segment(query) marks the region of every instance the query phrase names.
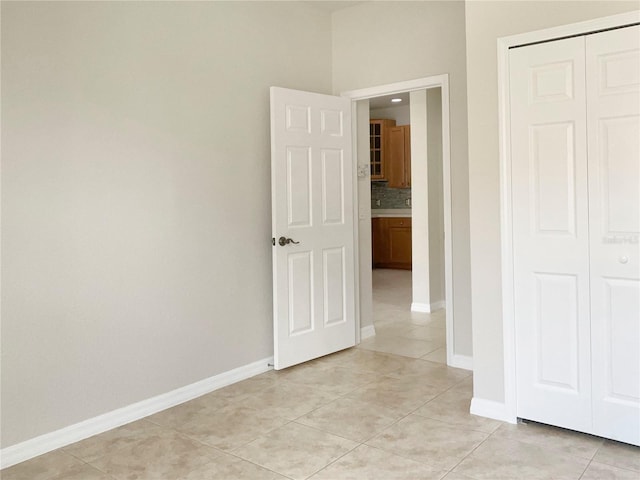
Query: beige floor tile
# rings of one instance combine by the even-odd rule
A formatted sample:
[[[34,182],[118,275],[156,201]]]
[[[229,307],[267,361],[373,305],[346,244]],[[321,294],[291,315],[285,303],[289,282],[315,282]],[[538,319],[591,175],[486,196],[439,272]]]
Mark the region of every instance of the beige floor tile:
[[[503,423],[493,436],[495,439],[503,439],[509,441],[519,441],[525,443],[537,445],[555,450],[559,453],[591,459],[604,441],[600,438],[560,428],[530,422],[513,425],[514,424]]]
[[[272,371],[265,373],[228,386],[213,392],[215,397],[221,397],[235,402],[240,399],[253,395],[262,391],[267,388],[274,386],[280,381],[276,374]]]
[[[608,465],[599,463],[592,461],[580,480],[636,480],[640,479],[640,475],[635,471],[618,468]]]
[[[433,420],[412,414],[385,430],[380,434],[366,442],[367,445],[373,446],[398,455],[428,464],[439,469],[448,470],[452,468],[488,437],[487,433],[455,427]]]
[[[271,470],[294,479],[305,479],[348,452],[357,446],[355,442],[302,425],[295,423],[290,423],[234,451],[235,455]]]
[[[118,480],[163,480],[177,477],[211,461],[221,453],[215,449],[207,446],[169,429],[161,429],[156,432],[140,435],[139,440],[132,445],[128,445],[122,448],[91,462],[93,466],[109,474]]]
[[[200,466],[188,473],[178,478],[178,480],[287,480],[287,478],[279,474],[239,458],[231,455],[224,454],[214,459],[212,462]]]
[[[421,357],[421,359],[437,363],[446,365],[447,361],[446,355],[447,355],[446,351],[446,347],[444,347],[436,350]]]
[[[330,365],[319,363],[304,364],[301,368],[292,370],[288,369],[277,372],[280,378],[288,382],[315,387],[322,386],[322,391],[341,396],[361,386],[371,382],[378,378],[378,375],[367,372],[360,372],[334,365]]]
[[[312,476],[310,480],[436,480],[440,479],[445,472],[419,462],[414,461],[365,445],[361,445],[324,469]]]
[[[419,340],[394,336],[379,336],[378,335],[362,342],[357,348],[404,356],[414,358],[419,358],[444,346],[441,342],[434,342],[423,340]]]
[[[401,378],[384,377],[380,379],[356,390],[348,394],[347,397],[369,402],[388,407],[393,408],[405,414],[408,414],[443,392],[443,388],[437,387],[414,381],[410,382]]]
[[[259,411],[263,414],[293,420],[314,410],[338,398],[339,394],[335,393],[335,389],[327,388],[322,384],[318,384],[314,387],[285,381],[246,398],[238,402],[239,406],[249,407]]]
[[[450,472],[441,479],[442,480],[474,480],[473,478],[454,472]]]
[[[374,302],[373,307],[373,321],[376,326],[392,325],[401,322],[407,321],[409,317],[407,315],[408,307],[401,307],[394,305],[383,304],[379,302]]]
[[[275,416],[270,412],[263,409],[256,409],[241,405],[231,405],[222,409],[216,410],[204,409],[183,424],[175,427],[180,432],[203,443],[224,451],[229,451],[250,442],[259,436],[283,425],[289,421],[284,418]]]
[[[416,326],[428,326],[434,324],[435,320],[431,314],[427,314],[415,312],[410,312],[407,314],[406,312],[404,317],[409,321]]]
[[[503,423],[498,421],[470,414],[470,408],[471,398],[465,391],[448,390],[427,403],[413,413],[452,425],[462,426],[474,430],[490,433],[494,432]]]
[[[607,440],[600,448],[594,457],[593,461],[640,472],[640,447],[638,447],[618,442]]]
[[[184,425],[199,415],[202,415],[205,409],[200,402],[192,401],[184,403],[160,412],[145,418],[147,421],[160,426],[174,428]],[[228,403],[225,399],[224,404]]]
[[[396,378],[401,378],[413,381],[418,381],[447,389],[454,386],[471,375],[471,371],[449,367],[445,365],[436,364],[422,359],[417,359],[412,362],[408,362],[402,367],[390,373],[389,376]]]
[[[473,374],[471,374],[449,389],[452,390],[466,393],[470,399],[473,397]]]
[[[110,480],[109,476],[66,453],[60,450],[42,455],[30,460],[2,470],[0,473],[1,480],[103,480]]]
[[[72,444],[64,448],[64,451],[86,462],[90,462],[98,458],[112,453],[122,448],[135,444],[148,435],[161,430],[162,428],[145,420],[140,420],[89,438],[85,440]]]
[[[352,348],[336,354],[323,357],[321,361],[325,363],[337,365],[352,370],[385,375],[398,370],[414,360],[408,358],[356,348]]]
[[[444,345],[446,340],[446,330],[444,326],[416,326],[412,324],[412,328],[411,329],[401,333],[399,335],[406,338],[425,340]]]
[[[490,438],[481,445],[457,466],[454,471],[471,477],[478,480],[512,480],[516,479],[539,480],[578,480],[588,465],[589,459],[575,457],[533,444],[504,439]]]
[[[386,407],[363,401],[349,398],[340,398],[296,420],[296,422],[328,432],[354,441],[361,442],[373,436],[404,416],[402,412],[390,407]]]
[[[399,336],[408,335],[417,328],[427,328],[425,327],[417,327],[409,322],[390,322],[379,325],[381,326],[376,325],[376,336],[380,337],[383,336]]]

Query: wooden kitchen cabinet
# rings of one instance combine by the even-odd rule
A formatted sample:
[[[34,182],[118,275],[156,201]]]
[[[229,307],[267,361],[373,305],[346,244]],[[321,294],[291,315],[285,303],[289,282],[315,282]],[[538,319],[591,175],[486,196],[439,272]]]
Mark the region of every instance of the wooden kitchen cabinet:
[[[386,180],[386,165],[388,161],[389,151],[389,129],[395,126],[395,120],[381,119],[370,120],[370,170],[371,180],[375,181]]]
[[[379,218],[372,218],[372,247],[373,267],[378,268],[386,268],[405,269],[410,270],[412,265],[411,217],[381,217]]]
[[[411,188],[411,157],[410,134],[410,125],[404,125],[402,126],[393,126],[388,129],[388,153],[386,165],[387,179],[389,188]]]

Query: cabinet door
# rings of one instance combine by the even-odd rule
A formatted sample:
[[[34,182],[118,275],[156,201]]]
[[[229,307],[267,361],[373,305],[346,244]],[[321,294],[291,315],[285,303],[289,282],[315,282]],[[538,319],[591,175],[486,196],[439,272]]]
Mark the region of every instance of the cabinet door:
[[[370,168],[371,180],[386,180],[388,175],[387,168],[389,153],[389,129],[395,126],[395,120],[381,119],[370,120]]]
[[[389,265],[395,268],[411,269],[412,259],[411,228],[411,218],[388,218],[388,230],[387,234],[389,245]]]
[[[408,124],[403,126],[396,126],[389,129],[389,145],[387,165],[387,172],[388,186],[391,188],[406,188],[410,187],[410,132]]]
[[[386,218],[372,218],[372,248],[373,266],[380,266],[388,263],[388,238],[386,223]]]
[[[380,180],[385,178],[384,164],[383,159],[383,126],[380,121],[372,120],[370,123],[370,174],[372,180]]]
[[[404,141],[405,143],[404,148],[404,169],[405,187],[411,187],[411,142],[410,125],[403,126],[404,132]]]
[[[387,169],[388,188],[402,188],[405,186],[404,165],[405,150],[404,129],[400,126],[389,128],[389,151]]]

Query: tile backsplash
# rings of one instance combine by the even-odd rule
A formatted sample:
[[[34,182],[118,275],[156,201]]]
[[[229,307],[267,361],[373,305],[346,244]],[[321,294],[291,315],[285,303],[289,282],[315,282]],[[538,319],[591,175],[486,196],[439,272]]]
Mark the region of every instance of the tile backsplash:
[[[371,182],[371,209],[403,209],[410,208],[405,201],[408,199],[410,205],[411,193],[411,189],[387,188],[387,182]],[[377,205],[377,201],[379,201],[380,205]]]

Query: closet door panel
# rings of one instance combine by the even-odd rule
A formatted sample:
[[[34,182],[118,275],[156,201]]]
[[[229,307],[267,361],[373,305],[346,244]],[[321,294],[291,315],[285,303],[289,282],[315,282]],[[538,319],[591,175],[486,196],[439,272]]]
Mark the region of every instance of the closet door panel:
[[[640,155],[640,27],[636,26],[589,35],[586,40],[587,101],[590,233],[592,338],[594,433],[640,446]]]
[[[581,431],[591,430],[591,385],[589,297],[588,228],[584,38],[570,39],[513,49],[510,53],[510,96],[511,118],[513,229],[517,373],[517,416]]]

